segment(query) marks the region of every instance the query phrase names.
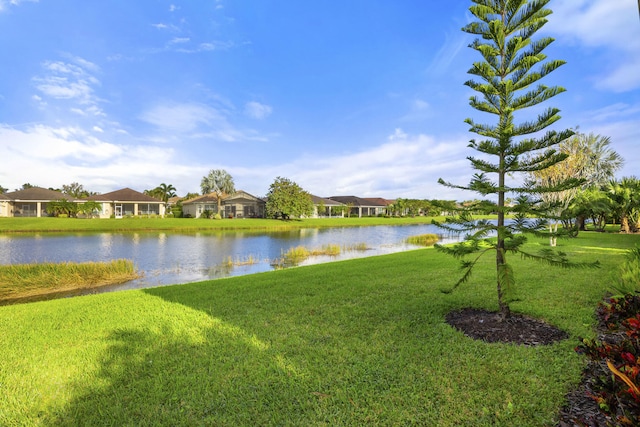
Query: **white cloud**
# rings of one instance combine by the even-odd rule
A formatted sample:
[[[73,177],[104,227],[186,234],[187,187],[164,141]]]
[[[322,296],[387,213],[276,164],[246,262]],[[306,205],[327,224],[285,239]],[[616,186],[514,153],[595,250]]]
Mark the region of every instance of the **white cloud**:
[[[605,106],[596,110],[583,112],[586,123],[601,122],[611,122],[617,120],[624,120],[632,118],[640,113],[640,104],[632,105],[620,102],[614,104]]]
[[[203,104],[192,103],[190,104],[165,104],[155,106],[141,115],[141,119],[161,129],[184,133],[193,131],[202,125],[212,125],[216,123],[226,123],[224,116],[216,109]]]
[[[444,141],[439,141],[427,134],[409,135],[401,129],[395,129],[393,134],[387,137],[387,141],[356,153],[298,158],[288,163],[254,168],[229,169],[236,179],[237,185],[260,196],[266,193],[269,184],[279,175],[291,179],[313,194],[320,196],[347,195],[354,195],[362,197],[396,197],[452,199],[473,199],[474,194],[450,189],[437,183],[438,177],[459,184],[467,184],[471,177],[469,162],[466,158],[467,142],[463,138]]]
[[[169,41],[170,46],[171,45],[188,43],[190,40],[190,38],[186,37],[176,37]]]
[[[469,40],[467,35],[461,32],[456,32],[454,37],[449,34],[445,34],[445,41],[441,48],[434,56],[427,70],[428,73],[440,76],[446,73],[450,68],[451,63],[452,63],[461,50],[469,44]]]
[[[640,45],[640,40],[630,36],[639,31],[633,29],[638,28],[638,8],[636,0],[555,0],[550,7],[553,12],[549,19],[549,23],[545,26],[545,30],[573,38],[577,42],[593,47],[602,46],[616,47],[623,50],[637,49]],[[621,34],[627,35],[623,38]]]
[[[26,1],[27,2],[34,2],[36,3],[40,0],[0,0],[0,13],[6,10],[8,10],[9,6],[17,6]]]
[[[640,88],[640,25],[638,25],[638,6],[636,0],[555,0],[551,6],[553,13],[544,29],[563,44],[575,44],[590,48],[604,48],[608,56],[601,60],[602,66],[602,75],[595,78],[597,88],[619,92]]]
[[[608,89],[617,92],[624,92],[640,88],[640,56],[636,58],[630,58],[629,62],[620,65],[611,72],[596,83],[596,86],[603,89]]]
[[[272,107],[268,105],[253,101],[245,103],[245,114],[250,117],[256,119],[264,119],[269,116],[272,112]]]
[[[428,102],[421,99],[414,99],[410,104],[408,113],[398,119],[402,122],[420,122],[425,120],[430,117],[432,113],[430,104]]]
[[[640,107],[640,105],[630,106],[625,106],[625,104],[618,104],[592,112],[587,112],[586,116],[589,128],[580,130],[584,132],[592,132],[599,135],[608,136],[611,140],[611,148],[619,153],[625,161],[623,168],[617,175],[618,177],[634,175],[635,176],[640,176],[640,157],[638,154],[638,141],[640,141],[640,128],[638,127],[637,112]]]
[[[11,189],[20,187],[24,182],[45,186],[57,187],[70,182],[79,182],[92,191],[105,192],[128,186],[139,191],[157,186],[161,182],[169,182],[178,188],[180,194],[197,190],[200,178],[211,168],[224,168],[234,176],[238,187],[259,196],[266,194],[269,184],[278,176],[287,176],[317,196],[354,195],[365,197],[400,197],[454,199],[473,198],[474,194],[457,192],[437,184],[438,177],[455,183],[466,184],[470,178],[469,163],[465,158],[466,142],[464,138],[441,141],[427,135],[411,135],[398,128],[380,143],[358,152],[341,155],[305,156],[286,163],[266,165],[256,168],[233,167],[233,165],[202,163],[181,163],[177,153],[171,146],[152,144],[113,143],[93,136],[97,133],[103,135],[98,129],[88,132],[78,128],[35,126],[22,130],[0,125],[0,158],[11,159],[0,171],[0,184]],[[230,133],[229,139],[244,137]]]
[[[11,158],[8,153],[12,153],[22,158],[28,158],[36,160],[52,160],[70,158],[85,161],[103,161],[121,153],[121,149],[116,145],[99,140],[79,128],[69,127],[62,127],[56,128],[39,125],[30,128],[26,131],[22,131],[6,126],[0,126],[0,140],[5,151],[3,158]]]
[[[165,30],[173,32],[179,32],[180,28],[177,26],[173,24],[159,23],[155,24],[151,24],[151,26],[159,30],[163,31]]]
[[[396,128],[393,134],[388,137],[389,142],[390,141],[399,140],[406,140],[408,136],[401,128]]]
[[[22,130],[0,125],[0,158],[9,159],[0,171],[0,184],[11,189],[17,188],[26,182],[47,187],[57,187],[70,182],[80,182],[90,191],[106,192],[125,187],[130,187],[141,191],[167,181],[167,171],[171,170],[171,180],[174,186],[180,186],[185,193],[197,189],[188,187],[192,181],[196,183],[191,165],[182,166],[175,163],[175,151],[170,148],[151,146],[140,146],[105,142],[78,128],[62,127],[58,128],[39,125]]]
[[[190,54],[220,50],[227,50],[235,46],[234,42],[216,41],[204,42],[196,44],[190,44],[191,40],[188,38],[175,38],[167,43],[164,50]]]
[[[232,112],[224,108],[233,109],[232,105],[220,108],[200,103],[164,103],[152,107],[141,115],[140,119],[156,127],[157,135],[148,136],[146,140],[162,143],[176,142],[188,138],[196,140],[231,142],[248,141],[254,141],[263,142],[269,138],[252,129],[240,128],[230,122]]]
[[[74,98],[79,100],[83,103],[86,103],[88,99],[90,99],[92,92],[91,86],[85,81],[80,81],[72,82],[68,79],[63,77],[49,76],[45,78],[35,78],[36,85],[37,89],[45,95],[49,97],[61,99],[70,99]]]
[[[204,42],[199,44],[197,48],[194,52],[205,51],[222,50],[226,50],[231,48],[235,46],[235,43],[228,41],[214,41],[210,42]]]
[[[92,74],[99,71],[99,67],[93,63],[82,58],[67,55],[70,62],[58,61],[46,61],[42,63],[43,74],[31,78],[33,83],[39,93],[31,97],[42,106],[49,105],[53,102],[69,102],[66,106],[70,111],[83,116],[104,116],[103,111],[98,105],[101,101],[95,92],[95,88],[100,86],[100,81]]]

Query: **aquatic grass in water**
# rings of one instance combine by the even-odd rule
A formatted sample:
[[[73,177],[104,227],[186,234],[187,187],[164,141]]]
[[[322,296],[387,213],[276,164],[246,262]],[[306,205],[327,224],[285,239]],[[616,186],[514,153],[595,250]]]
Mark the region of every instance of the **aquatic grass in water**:
[[[260,260],[256,258],[252,254],[242,258],[238,257],[234,259],[229,255],[221,265],[230,268],[238,266],[254,265],[260,262]]]
[[[411,236],[406,239],[405,242],[411,244],[423,246],[428,247],[433,245],[438,242],[439,238],[436,234],[423,234],[421,235]]]
[[[307,259],[312,256],[320,256],[325,255],[332,256],[336,256],[340,254],[340,246],[333,244],[324,245],[320,248],[309,250],[303,246],[299,246],[291,248],[279,258],[270,263],[272,267],[277,270],[298,265]]]
[[[286,266],[294,266],[298,264],[308,258],[311,254],[309,250],[302,246],[298,246],[288,250],[282,257],[283,263]]]
[[[310,254],[314,256],[323,256],[321,255],[330,256],[336,256],[340,254],[341,253],[341,249],[339,245],[333,244],[329,244],[327,245],[323,245],[321,248],[312,250]]]
[[[366,243],[362,242],[358,243],[349,245],[343,245],[343,249],[346,251],[365,251],[369,249],[368,245]]]
[[[131,260],[119,259],[108,262],[96,262],[74,263],[70,262],[56,263],[22,264],[0,266],[0,300],[7,300],[30,297],[55,292],[60,292],[123,283],[139,277]]]

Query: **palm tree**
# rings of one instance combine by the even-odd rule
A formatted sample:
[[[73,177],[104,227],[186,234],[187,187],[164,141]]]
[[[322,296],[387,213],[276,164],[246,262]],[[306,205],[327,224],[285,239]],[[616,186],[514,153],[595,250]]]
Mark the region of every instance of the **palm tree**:
[[[169,184],[162,183],[156,188],[157,192],[157,193],[160,197],[160,199],[166,203],[167,203],[169,198],[176,196],[176,189],[173,185]]]
[[[633,177],[623,177],[620,181],[611,180],[607,187],[607,193],[613,203],[613,209],[614,213],[618,218],[621,225],[620,232],[624,233],[635,232],[640,228],[640,179]]]
[[[94,213],[99,212],[102,210],[102,206],[99,202],[91,200],[88,200],[80,204],[78,204],[78,213],[82,213],[89,216],[89,217],[93,217]]]
[[[173,185],[169,184],[161,183],[160,185],[151,190],[144,190],[144,194],[148,195],[157,199],[161,200],[167,204],[169,198],[176,196],[176,189]]]
[[[235,188],[233,178],[226,170],[220,169],[210,170],[208,174],[202,178],[201,185],[202,194],[215,193],[217,200],[217,204],[218,214],[221,214],[221,202],[223,196],[235,193]]]
[[[614,177],[615,173],[623,166],[624,160],[620,154],[610,148],[611,141],[609,137],[589,133],[588,135],[582,134],[577,134],[575,138],[578,140],[578,147],[586,156],[583,175],[586,179],[589,186],[600,186],[606,184],[607,181]]]
[[[582,231],[586,230],[585,223],[587,218],[591,219],[592,223],[596,230],[603,230],[607,219],[611,215],[613,207],[612,200],[605,191],[604,187],[590,187],[578,194],[571,204],[570,209],[571,213],[577,220],[576,226]]]
[[[544,171],[532,173],[534,179],[553,173],[557,173],[565,178],[571,177],[583,179],[584,183],[581,187],[566,191],[543,195],[543,199],[553,199],[562,203],[561,211],[565,211],[578,193],[591,188],[598,188],[606,184],[610,180],[614,178],[615,172],[621,168],[624,162],[622,156],[610,147],[611,141],[609,137],[593,134],[577,133],[573,136],[559,145],[560,151],[568,155],[568,159]],[[585,223],[586,217],[579,214],[576,218],[576,227],[580,230],[585,230]]]

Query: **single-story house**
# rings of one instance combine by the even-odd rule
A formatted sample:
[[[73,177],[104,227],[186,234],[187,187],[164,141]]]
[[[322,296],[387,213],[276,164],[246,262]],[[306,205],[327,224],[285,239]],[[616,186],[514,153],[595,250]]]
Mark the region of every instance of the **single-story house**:
[[[263,218],[265,215],[265,208],[266,204],[265,200],[254,196],[244,191],[239,191],[223,199],[222,203],[225,217],[242,218]]]
[[[182,216],[187,217],[200,218],[205,211],[215,213],[218,211],[217,206],[217,197],[215,193],[211,193],[202,195],[182,202]]]
[[[314,212],[311,217],[315,218],[322,217],[344,217],[344,211],[337,209],[345,205],[341,203],[334,200],[328,198],[324,198],[313,195],[311,197],[314,207]]]
[[[222,210],[221,214],[225,217],[240,218],[263,218],[265,215],[265,210],[266,202],[262,199],[254,196],[244,191],[238,191],[230,195],[224,195],[221,200]],[[218,212],[218,201],[216,193],[210,193],[182,202],[183,216],[188,216],[196,218],[200,218],[205,211],[210,212],[214,214]]]
[[[391,207],[395,202],[395,200],[391,200],[382,198],[362,198],[370,203],[374,203],[380,205],[385,205],[384,212],[379,213],[390,214],[389,209],[390,205]]]
[[[108,193],[90,196],[85,200],[91,200],[102,204],[102,209],[98,214],[100,218],[111,218],[109,217],[121,218],[125,216],[154,215],[165,216],[165,203],[161,200],[128,188],[125,188]]]
[[[39,187],[31,187],[31,188],[10,192],[0,195],[0,216],[7,217],[39,217],[50,216],[47,212],[47,205],[52,202],[61,200],[65,200],[73,202],[77,200],[70,196],[60,192]]]
[[[361,217],[366,216],[375,216],[386,213],[387,204],[376,199],[366,199],[354,196],[331,196],[329,199],[350,207],[350,215]]]

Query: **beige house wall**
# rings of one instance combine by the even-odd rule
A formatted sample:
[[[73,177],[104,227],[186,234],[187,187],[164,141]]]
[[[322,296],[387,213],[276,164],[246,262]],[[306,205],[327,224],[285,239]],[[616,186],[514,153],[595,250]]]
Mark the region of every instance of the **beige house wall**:
[[[129,215],[146,215],[150,205],[152,211],[157,210],[159,216],[164,216],[166,212],[166,206],[162,203],[159,204],[155,203],[142,202],[138,203],[134,202],[108,202],[100,202],[102,208],[98,215],[100,219],[110,218],[116,214],[116,206],[122,206],[122,217]]]
[[[265,213],[265,206],[264,202],[245,196],[243,193],[240,197],[236,197],[229,200],[225,200],[223,203],[224,215],[226,217],[232,216],[236,218],[245,218],[264,217]]]
[[[217,203],[207,202],[197,203],[183,204],[182,209],[183,213],[183,217],[188,215],[193,218],[200,218],[202,214],[206,209],[212,212],[217,213]]]
[[[9,201],[2,200],[4,201],[0,201],[0,217],[9,217],[10,215],[11,209],[11,205]]]

